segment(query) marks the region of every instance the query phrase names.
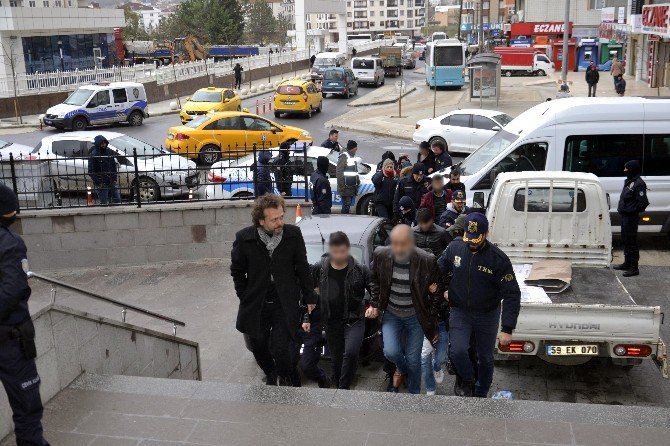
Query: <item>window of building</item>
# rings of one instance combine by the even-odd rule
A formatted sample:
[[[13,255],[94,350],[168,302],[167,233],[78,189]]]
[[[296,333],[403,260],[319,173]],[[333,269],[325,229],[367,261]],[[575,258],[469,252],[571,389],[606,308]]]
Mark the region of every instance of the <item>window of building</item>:
[[[642,171],[644,176],[670,176],[670,134],[656,134],[652,135],[645,135],[645,142],[643,164]]]
[[[553,191],[549,188],[541,188],[527,188],[527,195],[525,188],[517,190],[515,194],[513,206],[515,211],[524,211],[527,205],[527,212],[549,212],[551,202],[551,208],[552,212],[573,212],[575,201],[573,188],[554,188]],[[586,209],[586,203],[584,191],[578,188],[577,193],[577,212],[584,212]]]
[[[374,17],[375,15],[375,11],[370,11],[370,17]]]
[[[409,7],[413,7],[413,0],[407,0],[407,6]]]
[[[402,7],[404,4],[404,0],[400,0],[400,3],[399,3]]]
[[[384,5],[384,0],[380,0],[379,5],[380,6],[384,6],[385,4]]]
[[[10,7],[18,7],[19,5],[19,1],[17,0],[10,0]]]
[[[490,3],[487,1],[486,0],[483,4],[483,9],[485,10],[490,9]]]
[[[47,8],[49,7],[49,2],[48,0],[44,0],[43,2],[43,6]]]
[[[404,12],[406,12],[404,10],[400,10],[400,16],[404,16]]]
[[[375,1],[374,0],[370,0],[369,2],[369,6],[374,7],[375,3]]]
[[[414,23],[413,20],[408,20],[407,22],[407,26],[408,28],[412,28],[414,27]]]
[[[34,0],[30,0],[29,3],[29,7],[36,7],[36,1]]]
[[[633,159],[642,160],[643,150],[643,135],[585,135],[583,136],[571,136],[566,139],[563,166],[563,170],[574,172],[588,172],[600,177],[621,177],[625,176],[623,171],[625,163]]]
[[[385,13],[384,11],[380,11],[379,13],[380,17],[382,17],[386,14]]]
[[[54,6],[59,8],[62,7],[62,1],[60,0],[55,0],[54,5]]]
[[[400,27],[404,27],[405,23],[404,21],[400,21]]]
[[[347,12],[347,17],[351,17],[351,15],[352,17],[351,12]]]
[[[384,27],[385,26],[385,22],[384,21],[380,21],[379,24],[380,27]],[[383,16],[383,12],[380,12],[380,15]]]

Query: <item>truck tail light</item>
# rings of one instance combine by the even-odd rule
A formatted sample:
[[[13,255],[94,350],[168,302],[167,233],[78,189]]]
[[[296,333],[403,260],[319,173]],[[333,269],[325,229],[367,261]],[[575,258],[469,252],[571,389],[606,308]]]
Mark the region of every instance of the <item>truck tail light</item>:
[[[637,345],[619,344],[614,347],[614,354],[617,356],[624,356],[643,357],[650,356],[652,352],[651,346],[647,345]]]
[[[213,183],[223,183],[227,181],[227,178],[219,175],[217,175],[210,171],[207,175],[208,182]]]
[[[534,351],[535,347],[534,343],[529,341],[519,340],[516,340],[507,345],[501,345],[499,342],[498,347],[499,351],[503,352],[516,353],[530,353]]]
[[[189,136],[185,134],[181,133],[177,133],[174,138],[176,140],[182,141],[184,140],[188,140],[189,138]]]

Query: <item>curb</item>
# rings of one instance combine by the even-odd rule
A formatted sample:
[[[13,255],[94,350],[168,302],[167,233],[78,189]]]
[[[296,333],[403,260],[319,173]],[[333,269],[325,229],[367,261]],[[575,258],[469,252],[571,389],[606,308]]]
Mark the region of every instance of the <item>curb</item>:
[[[329,121],[324,124],[324,128],[336,128],[341,131],[343,130],[348,131],[375,136],[395,138],[412,142],[412,136],[399,135],[380,131],[372,130],[365,128],[359,128],[351,126],[343,125],[337,125]]]
[[[396,103],[398,102],[400,98],[404,97],[417,90],[417,86],[412,86],[405,90],[405,93],[398,97],[399,98],[381,100],[374,102],[363,103],[359,104],[355,104],[351,103],[347,104],[348,107],[361,107],[377,105],[382,105]]]

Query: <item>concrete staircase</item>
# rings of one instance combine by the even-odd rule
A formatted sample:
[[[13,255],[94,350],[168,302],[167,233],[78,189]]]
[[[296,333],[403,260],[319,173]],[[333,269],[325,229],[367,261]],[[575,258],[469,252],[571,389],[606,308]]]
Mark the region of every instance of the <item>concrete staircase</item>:
[[[670,413],[668,409],[655,408],[461,398],[441,396],[433,397],[373,392],[239,385],[210,381],[198,381],[122,376],[83,374],[47,404],[44,418],[47,437],[53,446],[102,445],[236,445],[363,445],[527,445],[543,444],[564,445],[667,445],[670,432]],[[12,437],[7,437],[0,446],[12,445]]]

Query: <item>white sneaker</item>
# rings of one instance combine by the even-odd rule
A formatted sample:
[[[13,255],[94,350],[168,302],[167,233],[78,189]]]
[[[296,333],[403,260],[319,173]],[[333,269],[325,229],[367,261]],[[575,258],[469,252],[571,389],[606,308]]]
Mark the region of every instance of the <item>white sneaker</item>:
[[[429,396],[434,396],[436,395],[436,391],[426,391],[426,395]]]
[[[440,384],[441,383],[443,382],[444,378],[444,372],[441,367],[439,371],[434,371],[434,376],[436,383]]]

